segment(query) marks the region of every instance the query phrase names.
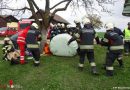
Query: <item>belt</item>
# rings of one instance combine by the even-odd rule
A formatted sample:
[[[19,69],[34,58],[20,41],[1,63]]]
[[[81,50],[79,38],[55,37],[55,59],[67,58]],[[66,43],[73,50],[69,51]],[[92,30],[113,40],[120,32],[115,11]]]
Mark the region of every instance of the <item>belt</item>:
[[[94,45],[80,45],[80,49],[94,49]]]

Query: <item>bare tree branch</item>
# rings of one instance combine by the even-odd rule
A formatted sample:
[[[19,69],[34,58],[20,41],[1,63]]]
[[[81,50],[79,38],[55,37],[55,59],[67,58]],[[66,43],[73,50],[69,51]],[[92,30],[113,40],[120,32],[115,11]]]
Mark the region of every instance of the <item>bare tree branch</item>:
[[[41,29],[41,25],[37,15],[36,14],[33,4],[32,0],[27,0],[29,4],[31,11],[34,16],[36,22],[39,26]]]
[[[68,1],[69,0],[64,0],[60,2],[51,7],[50,10],[51,10],[63,3]]]
[[[57,13],[59,11],[65,11],[69,5],[71,1],[72,0],[69,0],[65,6],[64,8],[59,8],[54,10],[51,16],[54,16],[56,12]]]
[[[32,0],[33,5],[34,5],[37,10],[40,10],[38,6],[35,2],[36,1]]]
[[[18,9],[14,9],[7,7],[9,8],[0,8],[1,9],[5,9],[9,10],[14,11],[27,10],[32,10],[30,8],[26,7]]]

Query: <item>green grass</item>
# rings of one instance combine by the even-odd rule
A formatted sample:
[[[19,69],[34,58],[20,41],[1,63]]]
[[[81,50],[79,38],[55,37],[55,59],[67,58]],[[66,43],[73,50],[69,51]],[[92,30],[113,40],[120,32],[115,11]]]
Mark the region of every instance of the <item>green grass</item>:
[[[98,36],[101,38],[105,37],[104,36],[104,32],[97,32]]]
[[[130,58],[130,57],[124,57],[125,67],[124,69],[120,69],[118,66],[117,60],[114,64],[115,69],[114,74],[116,74],[112,77],[107,77],[105,76],[105,72],[101,67],[104,62],[105,56],[105,48],[98,46],[96,46],[95,51],[95,59],[97,64],[98,70],[99,68],[100,75],[98,76],[91,75],[90,70],[90,69],[87,59],[85,63],[85,68],[83,72],[78,71],[77,66],[79,58],[78,56],[72,57],[67,57],[47,56],[42,56],[40,60],[41,60],[41,64],[39,67],[35,67],[33,66],[33,62],[30,60],[28,64],[24,65],[16,65],[12,66],[8,63],[10,62],[3,61],[1,59],[0,63],[0,85],[6,85],[8,84],[10,79],[12,79],[15,85],[19,85],[22,86],[22,89],[18,89],[18,88],[15,90],[116,90],[112,88],[115,87],[130,87],[130,60],[127,58]],[[1,56],[2,55],[2,52],[0,52]],[[1,87],[0,90],[3,90]],[[9,90],[11,89],[7,89],[5,90]]]

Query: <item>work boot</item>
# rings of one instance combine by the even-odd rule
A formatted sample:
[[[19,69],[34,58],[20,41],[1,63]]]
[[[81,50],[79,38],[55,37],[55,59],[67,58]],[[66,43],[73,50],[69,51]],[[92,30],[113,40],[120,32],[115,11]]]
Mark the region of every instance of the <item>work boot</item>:
[[[81,71],[83,71],[84,68],[83,67],[79,67],[78,65],[78,70]]]
[[[103,64],[101,68],[105,70],[106,70],[106,64]]]
[[[22,65],[27,64],[27,61],[23,60],[20,60],[20,64]]]
[[[99,75],[98,70],[97,72],[96,66],[92,66],[91,69],[92,74],[97,75]]]
[[[34,61],[34,66],[36,66],[36,67],[40,65],[40,61]]]
[[[106,76],[113,76],[113,70],[106,70]]]
[[[129,52],[128,54],[126,51],[125,56],[129,56]]]
[[[124,65],[122,60],[118,60],[119,66],[120,68],[124,68]]]
[[[20,64],[19,60],[15,59],[17,60],[12,59],[10,63],[12,65]]]

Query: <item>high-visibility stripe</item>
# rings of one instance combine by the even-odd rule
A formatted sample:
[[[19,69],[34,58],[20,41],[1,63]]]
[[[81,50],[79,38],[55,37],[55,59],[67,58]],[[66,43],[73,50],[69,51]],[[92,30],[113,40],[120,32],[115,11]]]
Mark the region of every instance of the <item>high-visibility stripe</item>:
[[[114,67],[106,67],[106,70],[114,70]]]
[[[19,37],[17,38],[24,39],[25,39],[25,37]]]
[[[19,42],[24,42],[25,44],[25,40],[16,40]]]
[[[91,62],[90,65],[92,66],[96,66],[95,62]]]
[[[27,44],[27,47],[30,48],[38,48],[40,46],[32,44]]]
[[[79,67],[84,67],[84,64],[80,64],[79,62]]]
[[[77,33],[73,35],[75,35],[75,37],[79,38],[81,36]]]
[[[20,56],[20,60],[24,60],[24,56]]]
[[[110,50],[115,50],[124,49],[124,46],[122,45],[118,46],[112,46],[111,45]]]
[[[108,39],[104,38],[103,40],[104,42],[108,42]]]
[[[94,45],[80,45],[80,49],[94,49]]]
[[[130,39],[124,39],[125,42],[130,42]]]
[[[40,61],[34,61],[34,63],[40,63]]]

